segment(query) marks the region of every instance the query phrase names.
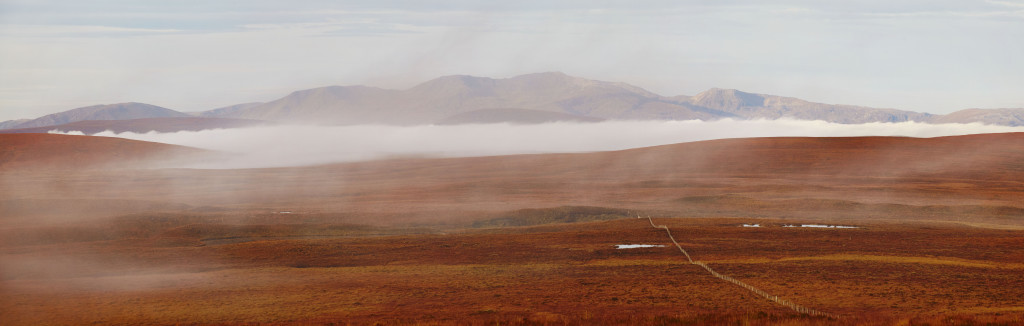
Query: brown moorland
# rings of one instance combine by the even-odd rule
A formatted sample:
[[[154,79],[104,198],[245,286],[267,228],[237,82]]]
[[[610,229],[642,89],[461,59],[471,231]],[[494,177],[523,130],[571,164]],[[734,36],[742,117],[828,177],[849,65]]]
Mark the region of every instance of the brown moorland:
[[[857,224],[858,229],[784,228],[775,220],[710,218],[660,218],[696,259],[706,262],[718,271],[793,302],[841,316],[837,319],[801,315],[716,278],[684,259],[661,230],[651,228],[646,221],[633,218],[599,222],[547,225],[522,228],[449,230],[417,234],[358,227],[318,226],[318,233],[277,225],[248,226],[200,223],[166,229],[148,236],[115,235],[104,239],[79,239],[4,245],[0,310],[8,324],[153,324],[204,323],[476,324],[495,323],[528,324],[711,324],[734,323],[769,324],[852,324],[1024,322],[1022,232],[944,225]],[[216,232],[243,232],[246,228],[268,238],[238,238],[225,242]],[[615,244],[658,244],[666,247],[615,250]],[[762,228],[739,228],[740,223],[762,223]]]
[[[118,201],[197,209],[227,210],[242,214],[290,211],[319,214],[333,222],[380,225],[465,223],[516,209],[568,206],[596,206],[647,211],[682,216],[795,217],[827,222],[848,219],[871,219],[883,221],[926,220],[1014,228],[1024,227],[1024,133],[1010,133],[921,139],[900,137],[731,139],[671,145],[612,152],[433,159],[404,159],[291,168],[219,170],[159,169],[82,170],[74,168],[87,162],[119,159],[113,144],[154,147],[158,144],[103,138],[43,135],[61,146],[7,146],[9,137],[38,137],[23,135],[0,135],[5,156],[31,156],[34,160],[65,163],[60,170],[26,172],[8,164],[0,165],[0,196],[7,204],[0,212],[9,219],[103,215],[105,207],[120,213],[145,212],[108,204]]]
[[[156,164],[167,164],[179,160],[194,160],[213,153],[203,150],[180,146],[115,138],[37,133],[0,134],[0,173],[5,175],[36,172],[51,173],[72,170],[78,171],[100,169],[138,168]]]
[[[0,312],[5,324],[236,324],[240,323],[323,324],[1002,324],[1024,324],[1024,134],[997,134],[924,139],[888,137],[735,139],[672,145],[615,152],[446,159],[407,159],[296,168],[221,170],[167,169],[22,169],[16,165],[0,165]],[[654,215],[694,257],[720,272],[801,305],[839,315],[839,319],[801,315],[691,266],[662,231],[634,215]],[[844,224],[858,229],[784,227],[795,224]],[[103,138],[56,136],[62,142],[89,142]],[[615,249],[616,244],[652,244],[666,247]],[[82,152],[99,160],[109,157],[99,150]],[[739,227],[745,223],[758,223],[760,228]]]

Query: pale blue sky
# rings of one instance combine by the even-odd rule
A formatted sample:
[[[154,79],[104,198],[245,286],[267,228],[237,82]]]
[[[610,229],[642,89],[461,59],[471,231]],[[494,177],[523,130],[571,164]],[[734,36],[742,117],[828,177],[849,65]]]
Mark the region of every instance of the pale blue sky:
[[[87,105],[136,101],[192,112],[245,102],[274,100],[294,90],[331,85],[363,84],[389,88],[405,88],[441,75],[464,74],[501,78],[533,72],[560,71],[585,78],[627,82],[666,96],[689,95],[714,87],[797,97],[814,101],[945,113],[966,108],[1024,107],[1024,35],[1024,1],[798,1],[525,1],[490,3],[471,1],[109,1],[0,0],[0,120],[33,117]]]

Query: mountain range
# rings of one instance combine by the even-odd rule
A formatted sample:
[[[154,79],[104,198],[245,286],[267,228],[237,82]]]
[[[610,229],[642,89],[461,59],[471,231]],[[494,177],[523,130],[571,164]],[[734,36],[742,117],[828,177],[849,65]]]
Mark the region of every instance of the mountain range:
[[[628,84],[593,80],[570,76],[559,72],[546,72],[501,79],[460,75],[440,77],[404,90],[387,89],[364,86],[332,86],[296,91],[280,99],[264,103],[245,103],[201,112],[185,113],[143,103],[125,103],[84,107],[29,120],[0,121],[0,129],[19,129],[47,127],[88,120],[128,120],[150,118],[178,118],[191,117],[257,120],[292,123],[309,123],[339,125],[374,124],[403,125],[485,123],[507,122],[514,123],[536,123],[554,121],[653,120],[783,119],[816,120],[847,124],[878,122],[979,123],[1013,126],[1024,126],[1024,109],[970,109],[942,115],[900,110],[816,103],[795,98],[743,92],[738,90],[713,88],[693,96],[662,96]]]
[[[76,131],[91,135],[106,131],[117,133],[131,132],[136,133],[159,132],[196,131],[212,129],[221,129],[238,128],[268,124],[264,121],[240,119],[198,117],[189,116],[185,117],[171,117],[113,120],[89,120],[77,121],[60,125],[0,130],[0,133],[16,134],[21,133],[47,133],[52,130],[63,132]]]
[[[20,123],[12,127],[14,128],[29,128],[59,125],[73,122],[91,120],[124,120],[146,118],[183,117],[187,117],[190,115],[184,113],[148,104],[131,102],[129,103],[124,103],[104,105],[97,105],[86,107],[78,108],[67,111],[52,114]]]

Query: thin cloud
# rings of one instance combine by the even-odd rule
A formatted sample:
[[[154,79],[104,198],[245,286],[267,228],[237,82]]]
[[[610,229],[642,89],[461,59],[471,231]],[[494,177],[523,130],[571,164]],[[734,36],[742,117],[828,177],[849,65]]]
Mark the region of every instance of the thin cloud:
[[[1024,8],[1024,2],[1003,1],[987,0],[985,2],[1002,6],[1018,8]]]
[[[178,29],[139,28],[112,26],[82,25],[8,25],[0,30],[0,34],[23,36],[54,37],[72,37],[91,36],[95,37],[110,36],[135,36],[147,34],[163,34],[184,32],[184,30]]]

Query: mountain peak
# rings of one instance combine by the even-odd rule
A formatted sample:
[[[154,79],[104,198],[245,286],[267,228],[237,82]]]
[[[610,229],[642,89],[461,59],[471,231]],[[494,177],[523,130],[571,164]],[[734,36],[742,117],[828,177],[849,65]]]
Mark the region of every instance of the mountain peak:
[[[717,109],[733,109],[741,107],[748,107],[763,106],[766,98],[760,94],[748,93],[733,89],[711,88],[692,97],[692,101],[696,104],[702,106]]]
[[[408,90],[409,92],[417,94],[428,94],[432,97],[445,96],[451,96],[473,94],[481,95],[490,93],[490,90],[494,87],[496,80],[490,78],[465,75],[450,75],[437,78],[420,84]]]
[[[540,85],[547,84],[570,84],[581,85],[585,84],[587,85],[596,83],[596,81],[573,76],[560,72],[543,72],[537,73],[520,75],[506,79],[507,80],[513,82],[518,82],[538,84]]]
[[[543,72],[527,74],[519,75],[511,78],[539,79],[559,79],[563,80],[570,79],[581,79],[581,78],[569,75],[562,72],[554,71],[547,72]]]

